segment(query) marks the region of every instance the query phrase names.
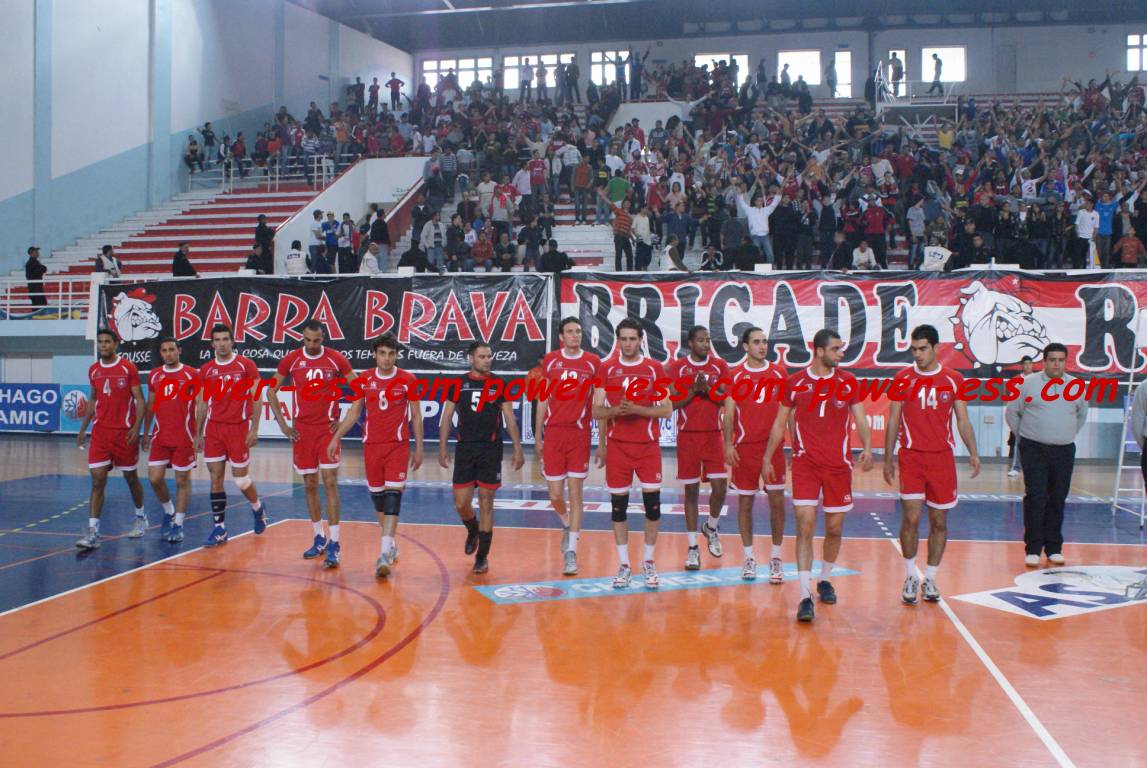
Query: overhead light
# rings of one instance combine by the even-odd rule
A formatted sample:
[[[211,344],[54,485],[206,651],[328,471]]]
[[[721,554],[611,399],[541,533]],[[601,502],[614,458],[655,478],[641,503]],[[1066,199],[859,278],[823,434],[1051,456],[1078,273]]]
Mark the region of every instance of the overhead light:
[[[946,18],[949,23],[956,24],[972,24],[975,20],[975,15],[973,14],[960,13],[956,14],[947,14]]]
[[[1068,10],[1064,9],[1061,9],[1048,12],[1049,17],[1054,21],[1062,22],[1070,20],[1070,14]]]
[[[802,19],[801,22],[802,27],[806,29],[824,29],[828,27],[828,19],[822,18],[810,18],[808,19]]]
[[[750,19],[746,20],[741,20],[736,22],[737,30],[743,32],[752,32],[761,31],[765,25],[764,21],[760,19]]]
[[[912,17],[913,22],[917,24],[928,25],[934,25],[940,23],[941,19],[941,15],[931,14],[926,14],[924,15],[916,15]]]
[[[880,19],[883,24],[887,26],[901,26],[906,24],[908,17],[905,15],[890,15],[881,17]]]
[[[984,23],[993,24],[999,24],[1007,22],[1010,18],[1010,14],[1004,13],[986,12],[981,14],[981,19]]]
[[[1023,12],[1016,12],[1015,16],[1018,21],[1026,23],[1032,23],[1042,21],[1044,14],[1039,11],[1025,11]]]
[[[777,19],[769,22],[770,29],[781,31],[794,29],[796,26],[796,21],[789,19]]]
[[[728,32],[732,30],[732,23],[722,21],[720,22],[715,22],[707,23],[705,26],[706,31],[715,33]]]
[[[859,26],[863,21],[863,17],[838,17],[836,20],[836,26],[841,27],[852,27]]]

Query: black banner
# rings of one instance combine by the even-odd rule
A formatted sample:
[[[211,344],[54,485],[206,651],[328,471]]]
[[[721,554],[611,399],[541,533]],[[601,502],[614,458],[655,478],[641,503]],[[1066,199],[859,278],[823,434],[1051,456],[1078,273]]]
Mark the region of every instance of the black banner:
[[[401,345],[400,363],[414,373],[456,372],[466,368],[466,349],[473,340],[489,343],[494,351],[494,369],[500,373],[524,373],[550,348],[553,288],[549,274],[509,273],[497,274],[355,276],[330,279],[300,279],[261,277],[228,277],[115,284],[100,286],[99,326],[113,328],[121,337],[121,351],[144,372],[159,364],[158,339],[172,335],[181,342],[184,362],[198,366],[212,357],[210,330],[218,322],[232,328],[237,350],[252,359],[262,370],[273,370],[284,355],[301,344],[301,325],[312,318],[324,326],[328,345],[346,354],[356,370],[371,366],[370,342],[387,332],[397,336]]]

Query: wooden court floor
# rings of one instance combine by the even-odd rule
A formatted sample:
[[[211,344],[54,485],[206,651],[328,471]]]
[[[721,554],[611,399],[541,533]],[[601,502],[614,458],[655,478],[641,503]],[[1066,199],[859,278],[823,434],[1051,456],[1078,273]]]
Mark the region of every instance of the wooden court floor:
[[[205,503],[196,484],[196,527],[180,550],[116,538],[129,525],[122,480],[109,481],[108,543],[89,561],[67,551],[83,510],[27,532],[17,523],[82,499],[82,464],[63,441],[17,439],[0,445],[0,532],[23,531],[0,539],[0,588],[22,589],[80,571],[80,586],[0,613],[0,765],[6,766],[401,766],[828,765],[1147,766],[1147,750],[1139,731],[1147,695],[1147,605],[1117,598],[1102,574],[1147,568],[1147,548],[1131,524],[1103,543],[1104,530],[1068,545],[1069,563],[1091,589],[1069,581],[1042,595],[1060,605],[1017,612],[986,602],[1026,579],[1021,547],[994,531],[992,519],[1015,520],[1015,502],[977,500],[957,507],[980,527],[957,526],[938,578],[947,599],[936,605],[901,606],[902,558],[891,536],[899,522],[895,501],[868,497],[847,520],[834,606],[819,606],[813,626],[794,623],[798,585],[741,584],[735,519],[722,524],[726,554],[719,561],[705,554],[701,573],[684,574],[680,516],[669,512],[657,557],[664,583],[659,593],[636,586],[621,596],[604,587],[617,565],[606,515],[588,514],[577,579],[560,577],[559,533],[548,514],[520,510],[543,499],[529,465],[505,488],[487,576],[471,576],[463,540],[439,472],[426,470],[404,500],[398,569],[386,582],[372,575],[379,539],[362,485],[344,487],[343,567],[331,571],[300,557],[312,534],[282,446],[265,446],[252,474],[265,485],[276,521],[263,536],[252,536],[244,510],[230,513],[235,538],[221,550],[199,550]],[[1015,491],[999,466],[988,466],[980,493]],[[1078,469],[1074,493],[1102,492],[1102,481]],[[1102,510],[1077,501],[1071,513],[1077,531]],[[757,508],[757,559],[767,559],[767,517]],[[355,478],[359,451],[351,448],[345,475]],[[883,489],[874,472],[856,486]],[[793,540],[787,537],[783,557],[792,568]],[[633,536],[630,558],[640,560],[639,537]],[[1062,610],[1070,615],[1037,617],[1032,612]],[[29,491],[44,501],[29,511]]]

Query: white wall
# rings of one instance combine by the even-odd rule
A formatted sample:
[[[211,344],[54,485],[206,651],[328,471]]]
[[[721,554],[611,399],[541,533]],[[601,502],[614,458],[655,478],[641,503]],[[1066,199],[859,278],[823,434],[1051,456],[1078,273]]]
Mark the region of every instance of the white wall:
[[[285,61],[284,88],[288,106],[301,102],[302,110],[292,106],[293,113],[301,118],[309,101],[316,100],[325,113],[331,98],[328,81],[319,77],[329,77],[329,19],[288,2],[285,7]]]
[[[148,142],[148,87],[149,13],[147,0],[55,0],[52,13],[52,177],[59,177]]]
[[[0,79],[0,104],[5,105],[4,116],[0,121],[0,147],[4,148],[4,172],[0,174],[0,200],[28,191],[34,184],[33,149],[34,39],[34,5],[30,2],[13,3],[6,10],[4,16],[4,48],[5,74]]]
[[[394,71],[401,80],[408,84],[412,83],[413,65],[413,56],[392,46],[388,45],[348,27],[339,26],[339,71],[349,84],[356,76],[361,77],[364,83],[369,85],[372,77],[378,77],[381,84],[385,84],[389,78],[389,72]],[[389,91],[384,88],[380,94],[380,100],[386,101]]]

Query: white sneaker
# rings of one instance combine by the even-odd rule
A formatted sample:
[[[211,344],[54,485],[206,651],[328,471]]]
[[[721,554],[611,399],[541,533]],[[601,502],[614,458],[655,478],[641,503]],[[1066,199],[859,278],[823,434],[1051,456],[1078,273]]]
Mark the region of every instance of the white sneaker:
[[[1025,565],[1028,567],[1038,567],[1040,563],[1040,559],[1039,555],[1034,554],[1030,554],[1025,556]]]
[[[94,527],[90,527],[85,535],[74,544],[78,548],[88,550],[96,549],[101,546],[100,535]]]
[[[627,589],[630,585],[632,577],[632,569],[628,564],[624,564],[619,567],[618,572],[613,581],[612,585],[614,589]]]
[[[932,602],[939,602],[941,595],[934,579],[925,577],[922,587],[923,598],[925,601]]]
[[[757,577],[757,567],[755,559],[749,558],[745,560],[741,576],[742,579],[748,581],[754,581]]]
[[[784,580],[783,561],[779,558],[771,558],[769,566],[769,583],[774,584],[782,584]]]
[[[719,532],[709,527],[708,522],[701,525],[701,530],[707,540],[708,549],[712,557],[721,558],[723,554],[723,548],[719,536]]]
[[[576,575],[578,572],[577,553],[571,550],[567,550],[564,556],[563,575]]]
[[[644,586],[648,589],[658,589],[660,585],[659,576],[653,561],[647,560],[643,562],[643,570]]]
[[[700,551],[699,546],[690,546],[687,551],[687,556],[685,562],[685,570],[700,570]]]
[[[127,535],[127,538],[142,538],[146,533],[148,526],[148,521],[146,516],[143,517],[135,516],[132,529]]]
[[[1060,553],[1057,553],[1048,555],[1048,560],[1052,563],[1057,565],[1061,565],[1065,564],[1065,557]]]
[[[901,596],[902,603],[906,605],[915,605],[917,602],[917,596],[920,585],[920,581],[918,577],[914,575],[912,576],[907,576],[903,584]]]
[[[1017,477],[1020,473],[1018,469],[1012,468],[1007,474],[1008,477],[1011,478]]]

